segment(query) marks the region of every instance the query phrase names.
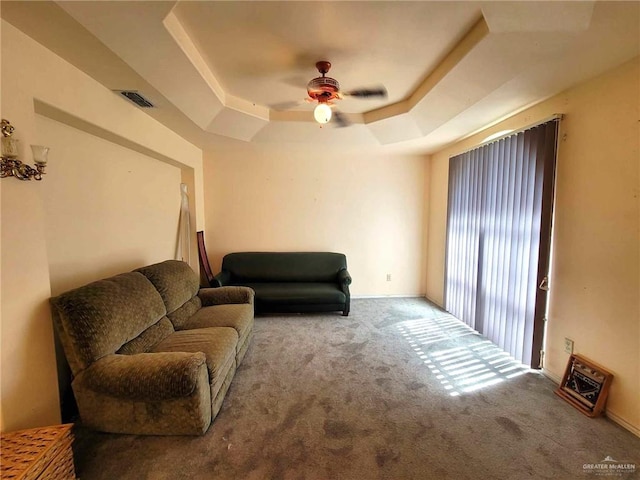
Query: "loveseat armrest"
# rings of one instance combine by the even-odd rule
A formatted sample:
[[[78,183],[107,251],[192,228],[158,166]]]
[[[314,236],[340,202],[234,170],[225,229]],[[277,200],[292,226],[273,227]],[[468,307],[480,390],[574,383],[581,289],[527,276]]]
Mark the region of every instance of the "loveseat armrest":
[[[338,282],[342,291],[345,295],[346,299],[345,304],[343,311],[343,316],[348,316],[350,309],[350,295],[349,286],[352,281],[352,279],[346,268],[344,268],[338,271]]]
[[[133,400],[152,401],[181,398],[191,395],[198,386],[198,382],[208,378],[205,354],[201,352],[190,353],[184,352],[159,352],[129,355],[111,354],[100,359],[82,372],[83,382],[86,387],[98,393],[114,397]]]
[[[223,270],[213,277],[213,281],[214,287],[221,287],[225,286],[229,284],[231,280],[231,276],[230,272],[226,270]]]
[[[348,269],[342,269],[338,271],[338,283],[342,285],[350,285],[352,281],[352,279],[350,275],[347,270]]]
[[[239,286],[226,286],[228,287],[208,288],[203,288],[199,290],[198,295],[200,297],[203,306],[207,306],[227,304],[252,304],[253,306],[255,293],[252,288]]]

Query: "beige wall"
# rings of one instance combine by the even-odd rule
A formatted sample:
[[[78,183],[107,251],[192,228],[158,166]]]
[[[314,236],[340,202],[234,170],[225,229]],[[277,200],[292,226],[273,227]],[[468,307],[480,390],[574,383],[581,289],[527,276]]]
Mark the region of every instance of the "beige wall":
[[[47,118],[38,116],[35,121],[40,141],[51,148],[56,160],[41,187],[45,214],[46,236],[51,292],[56,295],[94,280],[126,271],[151,263],[175,257],[179,214],[181,173],[179,169]]]
[[[366,152],[352,152],[296,146],[266,146],[234,145],[205,152],[206,244],[213,270],[218,270],[224,254],[235,251],[333,251],[345,253],[353,280],[351,291],[353,295],[423,295],[423,218],[425,162],[424,157],[383,155]],[[386,274],[391,274],[391,282],[386,281]]]
[[[615,376],[608,404],[609,415],[638,434],[640,430],[640,206],[639,194],[640,134],[639,61],[636,60],[541,103],[481,133],[433,155],[431,161],[426,290],[428,297],[442,304],[443,298],[448,158],[479,143],[490,134],[507,129],[519,129],[559,112],[566,115],[561,124],[558,159],[549,316],[547,329],[545,370],[556,380],[562,376],[568,357],[564,352],[563,338],[568,337],[575,341],[575,350],[612,371]]]
[[[2,431],[6,431],[59,423],[58,389],[52,329],[47,300],[50,294],[46,248],[44,241],[44,215],[39,186],[2,179],[1,201],[2,251],[0,266],[1,288],[1,317],[0,382]]]
[[[191,198],[197,212],[194,228],[205,228],[202,201],[202,152],[49,51],[2,21],[2,115],[15,126],[22,159],[32,164],[29,144],[44,144],[52,147],[48,172],[42,182],[23,182],[10,178],[3,179],[0,192],[1,220],[1,277],[0,430],[7,431],[51,424],[59,421],[58,387],[52,327],[48,304],[51,295],[101,277],[174,256],[180,203],[179,184],[186,179],[192,185]]]

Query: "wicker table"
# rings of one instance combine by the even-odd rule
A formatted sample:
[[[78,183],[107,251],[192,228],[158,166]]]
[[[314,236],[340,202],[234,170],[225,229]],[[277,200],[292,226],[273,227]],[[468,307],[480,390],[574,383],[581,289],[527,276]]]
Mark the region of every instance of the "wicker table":
[[[72,424],[62,425],[18,431],[0,435],[0,479],[5,480],[67,480],[76,479],[74,468],[72,447],[73,437],[71,430]]]

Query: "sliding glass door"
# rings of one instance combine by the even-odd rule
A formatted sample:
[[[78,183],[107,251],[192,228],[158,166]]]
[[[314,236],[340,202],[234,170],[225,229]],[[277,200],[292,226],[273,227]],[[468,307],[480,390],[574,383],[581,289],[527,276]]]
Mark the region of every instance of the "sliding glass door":
[[[535,368],[539,367],[544,328],[547,289],[544,283],[548,272],[558,120],[554,120],[450,158],[445,295],[445,309],[484,335],[520,361]]]

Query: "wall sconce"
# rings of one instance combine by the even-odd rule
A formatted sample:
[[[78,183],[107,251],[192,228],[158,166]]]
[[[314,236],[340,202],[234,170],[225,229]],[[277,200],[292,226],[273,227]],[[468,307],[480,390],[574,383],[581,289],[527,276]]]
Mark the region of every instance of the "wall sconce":
[[[9,121],[2,119],[0,125],[2,135],[1,139],[1,149],[0,178],[13,177],[23,180],[41,180],[47,163],[49,147],[37,145],[31,145],[33,155],[35,164],[35,168],[23,163],[16,158],[18,155],[18,149],[17,140],[12,137],[14,128]]]

